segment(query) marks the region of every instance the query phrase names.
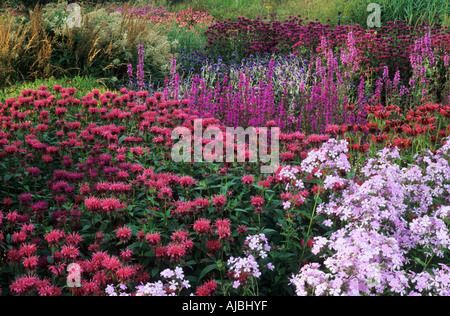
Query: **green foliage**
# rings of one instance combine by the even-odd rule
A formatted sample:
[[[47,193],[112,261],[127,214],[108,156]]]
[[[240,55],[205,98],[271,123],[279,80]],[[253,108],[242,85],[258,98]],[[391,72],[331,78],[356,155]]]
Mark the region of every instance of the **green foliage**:
[[[4,88],[0,90],[0,100],[4,100],[13,97],[17,97],[22,90],[32,89],[36,90],[41,86],[51,87],[55,85],[60,85],[63,87],[77,87],[77,93],[75,96],[80,98],[90,92],[94,89],[98,89],[101,91],[106,91],[105,84],[100,80],[90,77],[84,77],[77,76],[73,77],[65,77],[57,79],[56,78],[44,79],[38,79],[33,81],[29,81],[19,82],[16,84],[9,87]]]
[[[167,30],[157,23],[140,19],[116,12],[111,14],[103,8],[96,6],[81,7],[81,27],[68,28],[67,21],[69,14],[66,10],[67,2],[48,4],[41,9],[35,8],[29,17],[18,18],[8,15],[5,21],[0,21],[0,27],[3,34],[0,38],[3,47],[0,51],[0,68],[3,72],[0,76],[0,85],[6,85],[21,80],[30,80],[41,78],[72,76],[92,76],[106,80],[111,88],[115,88],[122,80],[126,79],[126,67],[129,62],[137,64],[137,49],[140,42],[144,47],[146,72],[151,73],[153,78],[163,78],[168,74],[171,57],[177,42],[167,37]]]
[[[381,5],[381,23],[384,24],[390,21],[405,20],[411,25],[417,25],[422,21],[431,25],[437,22],[442,23],[448,23],[448,17],[450,14],[450,6],[447,0],[381,0],[374,3]],[[367,10],[367,6],[374,1],[370,0],[356,0],[352,1],[342,0],[334,1],[336,6],[342,13],[342,22],[345,24],[359,24],[362,26],[366,26],[368,14]]]

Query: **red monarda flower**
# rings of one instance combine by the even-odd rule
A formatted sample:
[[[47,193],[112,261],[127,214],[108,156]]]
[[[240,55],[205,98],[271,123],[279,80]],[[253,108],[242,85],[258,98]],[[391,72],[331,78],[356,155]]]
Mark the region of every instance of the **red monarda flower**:
[[[21,248],[19,250],[20,255],[23,257],[29,257],[33,255],[37,252],[37,248],[35,244],[23,244]]]
[[[179,179],[179,181],[180,185],[184,188],[187,188],[194,185],[196,182],[193,177],[188,176],[184,176]]]
[[[314,244],[314,240],[311,238],[309,238],[307,242],[307,247],[312,248]],[[305,244],[304,239],[301,240],[301,244],[304,248]]]
[[[167,198],[171,198],[172,196],[172,189],[171,189],[168,187],[162,187],[159,192],[158,194],[158,198],[163,199]]]
[[[168,253],[168,248],[165,246],[159,246],[161,247],[156,247],[154,250],[155,255],[158,259],[162,259],[166,257]]]
[[[255,196],[251,198],[251,203],[256,210],[261,210],[263,205],[264,205],[264,197],[260,196]]]
[[[180,229],[175,231],[174,231],[171,236],[171,240],[175,242],[182,242],[186,241],[189,236],[189,232],[186,231],[182,229]]]
[[[29,193],[24,193],[19,196],[19,201],[20,201],[22,205],[26,206],[31,204],[32,199],[32,195]]]
[[[112,198],[107,198],[102,200],[102,209],[107,212],[110,212],[115,211],[123,207],[123,206],[118,199]]]
[[[222,248],[222,244],[221,244],[220,240],[208,240],[206,246],[209,252],[214,253],[218,251],[218,250]]]
[[[244,184],[247,185],[252,185],[254,182],[254,177],[251,175],[244,175],[241,179]]]
[[[67,246],[63,246],[61,250],[61,254],[67,259],[75,259],[77,258],[79,254],[79,250],[75,246],[69,245]]]
[[[231,235],[230,224],[230,220],[228,219],[217,219],[215,223],[216,228],[217,228],[215,232],[219,237],[219,239],[226,239]]]
[[[40,173],[40,169],[35,167],[30,167],[32,168],[27,168],[27,171],[31,177],[38,177]]]
[[[286,151],[288,152],[284,152],[280,154],[281,159],[284,161],[292,161],[295,156],[295,153],[294,153],[290,151]]]
[[[196,295],[199,296],[213,296],[218,287],[216,282],[213,280],[205,282],[203,285],[202,285],[197,288]]]
[[[125,242],[129,240],[131,238],[132,234],[132,232],[130,228],[126,226],[122,226],[124,227],[119,228],[116,233],[116,237],[120,239],[121,242]]]
[[[148,243],[152,246],[154,246],[158,245],[161,241],[161,237],[160,233],[156,232],[152,233],[147,234],[145,238]]]
[[[10,285],[10,289],[13,294],[18,295],[24,295],[35,287],[39,281],[36,276],[23,276],[18,278]]]
[[[90,197],[92,198],[87,198],[85,201],[85,205],[87,209],[91,212],[96,212],[102,209],[102,201],[99,199],[95,197]]]
[[[212,231],[210,224],[211,224],[211,221],[203,218],[199,218],[194,224],[193,227],[196,232],[201,235],[208,234]]]
[[[239,225],[237,229],[239,236],[246,236],[248,231],[248,228],[247,227],[243,225]]]
[[[212,200],[214,205],[217,206],[224,206],[226,202],[226,197],[222,195],[216,195],[218,196],[214,196]]]
[[[82,242],[82,236],[80,236],[78,232],[71,232],[66,238],[66,243],[69,245],[76,246]]]
[[[195,206],[202,208],[205,208],[209,206],[210,204],[209,200],[205,198],[197,198],[194,202]]]
[[[5,217],[8,222],[12,224],[14,224],[17,220],[18,222],[19,217],[19,213],[18,215],[17,211],[12,211],[14,212],[9,212]]]
[[[325,130],[325,132],[330,134],[333,135],[337,135],[341,134],[341,127],[338,125],[328,125]]]
[[[36,269],[39,261],[39,257],[35,256],[30,256],[32,257],[25,258],[23,261],[23,267],[29,271],[37,270]]]
[[[167,255],[172,259],[176,261],[178,261],[178,260],[186,255],[186,251],[184,245],[180,243],[177,243],[173,242],[175,243],[170,243],[167,247]]]
[[[57,245],[62,239],[66,237],[66,234],[63,232],[57,229],[53,229],[55,230],[52,230],[48,233],[45,235],[44,239],[52,246]]]
[[[120,257],[125,260],[128,261],[130,260],[133,254],[133,251],[132,250],[127,248],[128,249],[122,250],[120,252]]]
[[[21,231],[22,232],[14,232],[12,236],[13,243],[17,244],[21,243],[25,241],[27,237],[27,235],[26,233]]]
[[[121,283],[124,283],[130,280],[136,273],[136,269],[133,267],[128,266],[124,266],[124,267],[119,268],[116,270],[116,274],[118,278]]]

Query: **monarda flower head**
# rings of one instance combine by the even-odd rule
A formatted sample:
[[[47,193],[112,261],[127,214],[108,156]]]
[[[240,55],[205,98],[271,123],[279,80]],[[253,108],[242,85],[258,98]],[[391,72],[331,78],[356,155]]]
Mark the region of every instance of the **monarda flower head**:
[[[53,229],[55,230],[51,230],[50,232],[46,234],[44,238],[48,243],[50,246],[54,246],[58,244],[60,241],[66,237],[66,235],[64,232],[57,229]]]
[[[212,230],[211,225],[211,221],[204,218],[200,218],[194,223],[193,227],[196,232],[201,235],[205,235],[211,233]]]
[[[212,280],[205,282],[200,286],[197,288],[196,295],[199,296],[213,296],[218,287],[218,286],[215,280]]]
[[[215,223],[216,229],[215,233],[219,236],[219,239],[224,240],[229,238],[231,234],[230,225],[230,220],[228,219],[217,219]]]
[[[99,199],[95,197],[90,197],[92,198],[87,198],[85,201],[85,205],[87,209],[91,212],[96,212],[101,210],[102,208],[102,201]]]
[[[177,261],[182,258],[186,255],[186,251],[184,245],[180,243],[176,242],[172,242],[174,243],[170,243],[167,247],[167,254],[170,258],[172,260]]]
[[[264,197],[260,196],[255,196],[251,198],[251,203],[254,208],[255,208],[255,212],[258,213],[262,211],[262,207],[264,204]]]
[[[188,176],[184,176],[179,179],[179,181],[180,185],[184,188],[187,188],[193,186],[196,182],[193,177]]]
[[[125,207],[118,199],[112,198],[106,198],[102,200],[102,210],[108,212],[112,212],[120,209]]]
[[[244,175],[241,179],[241,180],[245,185],[249,185],[249,186],[254,183],[254,177],[251,175]]]
[[[215,196],[214,196],[212,200],[214,205],[220,207],[224,206],[226,202],[226,197],[223,195],[217,195]]]
[[[124,227],[119,228],[116,233],[116,237],[122,242],[126,242],[129,241],[132,236],[132,232],[130,228],[126,226],[122,226]]]
[[[152,246],[154,246],[158,245],[161,241],[161,236],[159,232],[156,232],[152,233],[148,233],[145,237],[146,241]]]

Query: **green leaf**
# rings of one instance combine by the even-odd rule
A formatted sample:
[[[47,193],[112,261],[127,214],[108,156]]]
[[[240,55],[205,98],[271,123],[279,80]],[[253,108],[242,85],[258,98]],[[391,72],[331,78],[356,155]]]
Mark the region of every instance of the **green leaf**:
[[[199,279],[200,280],[207,274],[212,271],[216,269],[218,269],[217,264],[218,263],[213,263],[215,264],[211,264],[207,266],[202,270],[200,274]]]
[[[420,259],[421,258],[415,257],[414,256],[415,261],[421,265],[425,267],[426,265],[427,264]]]

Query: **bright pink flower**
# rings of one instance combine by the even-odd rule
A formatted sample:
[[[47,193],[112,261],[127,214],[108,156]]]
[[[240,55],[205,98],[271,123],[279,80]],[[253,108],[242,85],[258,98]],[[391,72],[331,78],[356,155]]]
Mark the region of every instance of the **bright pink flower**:
[[[249,187],[252,183],[253,185],[254,179],[255,178],[251,175],[244,175],[241,180],[242,180],[242,181],[245,185],[249,185]]]
[[[21,231],[22,232],[14,232],[12,236],[13,243],[17,244],[21,243],[25,241],[27,237],[27,235],[26,233]]]
[[[186,251],[184,246],[182,244],[174,242],[175,243],[170,243],[167,248],[167,253],[170,258],[176,261],[185,256],[186,255]]]
[[[132,236],[132,232],[130,228],[126,226],[122,226],[124,227],[119,228],[116,233],[116,237],[120,239],[120,241],[125,242],[129,240]]]
[[[31,290],[38,284],[39,280],[34,276],[23,276],[18,278],[10,285],[10,289],[13,294],[20,295],[24,295],[29,291]]]
[[[217,228],[215,232],[219,237],[219,239],[226,239],[231,236],[230,223],[229,219],[217,219],[215,223],[216,228]]]
[[[66,237],[66,234],[58,229],[54,229],[45,235],[44,239],[52,246],[54,246],[58,244],[62,239]]]
[[[182,229],[180,229],[175,231],[174,231],[171,236],[171,240],[175,242],[182,242],[186,240],[189,236],[189,232],[186,231]]]
[[[213,200],[213,204],[216,206],[224,206],[226,202],[226,197],[222,195],[216,195],[218,196],[214,196],[212,200]]]
[[[251,198],[251,204],[255,207],[261,207],[264,203],[264,198],[261,196],[255,196]]]
[[[79,250],[75,246],[69,245],[67,246],[63,246],[61,250],[61,254],[67,259],[75,259],[77,258],[79,254]]]
[[[179,179],[179,181],[180,185],[184,188],[187,188],[194,185],[196,182],[193,177],[188,176],[184,176]]]
[[[136,269],[133,267],[128,266],[124,266],[120,268],[119,267],[116,271],[116,274],[118,278],[121,283],[124,283],[130,280],[136,273]]]
[[[16,212],[18,211],[12,211],[14,212],[10,212],[5,216],[6,220],[12,224],[13,224],[18,220],[19,216],[20,215]]]
[[[208,207],[210,204],[209,200],[206,198],[197,198],[194,202],[195,206],[199,207],[204,208]]]
[[[87,209],[91,212],[95,212],[99,211],[102,207],[102,201],[95,197],[90,197],[92,198],[87,198],[85,201],[85,205]]]
[[[168,187],[163,187],[159,190],[158,197],[158,198],[163,199],[167,198],[171,198],[172,196],[172,189],[171,189]]]
[[[203,234],[208,234],[212,231],[211,226],[211,221],[203,218],[200,218],[195,222],[193,226],[194,230],[196,230],[197,233],[202,235]]]
[[[29,257],[33,255],[37,252],[37,248],[35,244],[23,244],[21,248],[19,250],[20,255],[23,257]]]
[[[66,243],[73,246],[76,246],[81,243],[83,238],[79,234],[78,232],[71,232],[66,238]]]
[[[166,257],[168,254],[168,248],[165,246],[159,246],[161,247],[156,247],[154,250],[155,255],[158,259],[162,259]]]
[[[148,243],[152,246],[156,246],[157,245],[161,242],[161,238],[160,233],[156,232],[152,233],[147,234],[145,238]]]
[[[132,250],[127,248],[126,250],[121,250],[120,253],[120,257],[123,258],[123,259],[129,261],[127,260],[131,259],[132,254],[133,256],[133,252]]]
[[[118,199],[112,198],[106,198],[102,200],[101,205],[103,210],[107,212],[110,212],[115,211],[123,207],[122,206],[122,205]]]

